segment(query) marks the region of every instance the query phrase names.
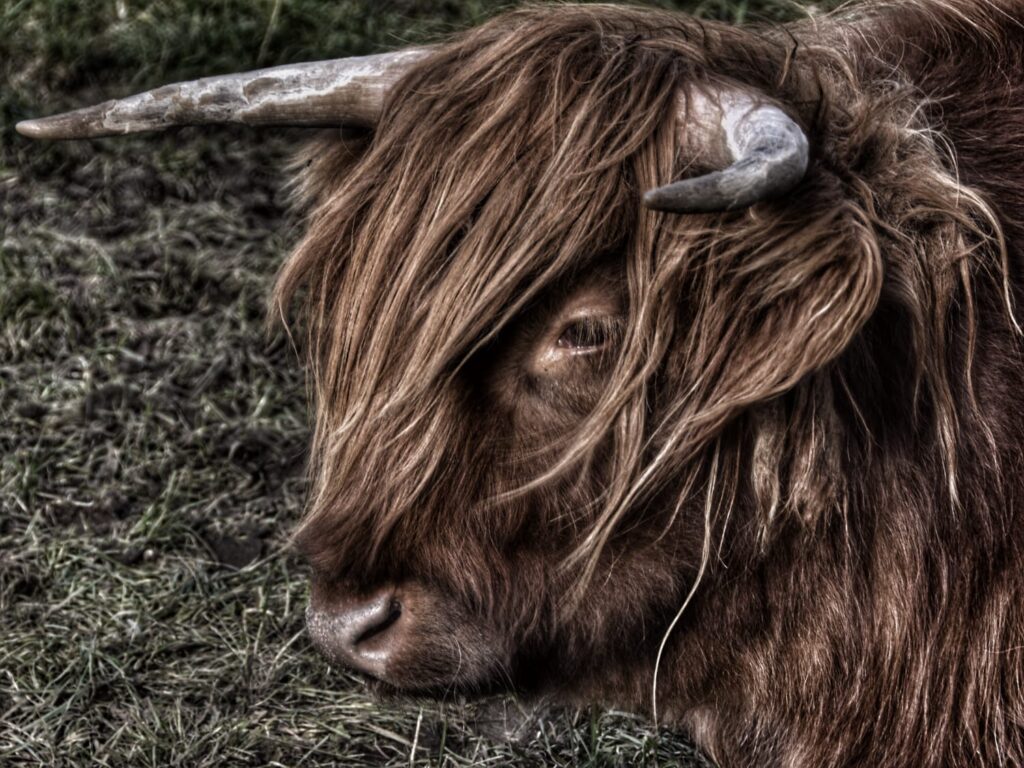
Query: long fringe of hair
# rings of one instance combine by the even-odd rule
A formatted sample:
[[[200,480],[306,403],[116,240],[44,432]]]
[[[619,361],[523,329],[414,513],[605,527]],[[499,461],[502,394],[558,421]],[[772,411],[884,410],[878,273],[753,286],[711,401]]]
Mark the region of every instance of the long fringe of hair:
[[[1004,279],[1005,255],[997,222],[984,198],[958,181],[954,159],[923,117],[924,97],[897,75],[880,78],[873,62],[856,63],[842,53],[850,32],[839,17],[788,28],[733,28],[654,11],[602,6],[559,6],[515,11],[452,39],[402,80],[372,137],[316,145],[304,183],[315,204],[307,235],[280,273],[274,300],[282,316],[300,294],[316,417],[313,447],[313,487],[307,529],[316,531],[320,559],[351,551],[373,555],[406,517],[438,505],[437,488],[481,494],[463,474],[473,458],[452,448],[468,410],[454,381],[545,293],[611,256],[621,260],[628,309],[619,353],[597,404],[546,466],[485,490],[513,502],[578,476],[600,456],[607,467],[599,493],[574,511],[579,538],[564,563],[585,586],[609,543],[630,516],[670,492],[667,527],[710,487],[708,531],[747,487],[754,495],[764,547],[783,519],[812,527],[848,508],[851,429],[869,451],[873,424],[862,381],[876,376],[868,350],[886,330],[867,326],[882,304],[907,334],[906,380],[922,430],[930,431],[955,505],[959,430],[974,327],[973,282]],[[691,83],[730,82],[758,90],[787,107],[812,139],[812,165],[804,184],[784,199],[735,213],[683,217],[645,211],[639,204],[642,191],[701,168],[701,158],[682,156],[686,127],[678,119],[679,96]],[[951,347],[955,322],[968,330],[968,344]]]

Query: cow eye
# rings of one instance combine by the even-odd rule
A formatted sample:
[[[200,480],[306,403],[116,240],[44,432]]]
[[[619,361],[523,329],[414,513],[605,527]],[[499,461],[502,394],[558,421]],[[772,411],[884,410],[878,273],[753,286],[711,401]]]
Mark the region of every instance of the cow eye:
[[[524,362],[527,370],[533,375],[546,379],[557,379],[575,372],[582,374],[610,358],[609,353],[618,343],[623,336],[625,321],[620,298],[611,287],[600,282],[578,290],[563,301],[562,306],[548,317],[546,324],[534,326],[539,331]]]
[[[564,327],[557,341],[557,345],[561,348],[580,352],[593,351],[606,347],[611,342],[612,332],[609,323],[597,318],[586,317],[573,320]]]

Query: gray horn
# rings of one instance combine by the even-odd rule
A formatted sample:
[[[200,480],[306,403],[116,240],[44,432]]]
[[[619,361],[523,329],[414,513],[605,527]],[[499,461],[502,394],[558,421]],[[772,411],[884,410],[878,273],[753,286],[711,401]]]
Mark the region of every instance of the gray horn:
[[[54,116],[20,122],[16,127],[19,133],[35,139],[80,139],[161,130],[175,126],[227,123],[250,125],[331,126],[347,125],[372,127],[379,116],[388,90],[411,65],[427,53],[426,49],[407,50],[375,55],[280,66],[243,73],[211,77],[164,86],[147,92]]]
[[[785,194],[802,180],[808,166],[808,141],[802,129],[779,108],[740,90],[720,89],[711,94],[695,89],[690,94],[683,112],[688,146],[694,150],[720,154],[725,169],[679,181],[647,191],[643,199],[644,205],[651,209],[681,213],[713,212],[745,208],[755,203]]]

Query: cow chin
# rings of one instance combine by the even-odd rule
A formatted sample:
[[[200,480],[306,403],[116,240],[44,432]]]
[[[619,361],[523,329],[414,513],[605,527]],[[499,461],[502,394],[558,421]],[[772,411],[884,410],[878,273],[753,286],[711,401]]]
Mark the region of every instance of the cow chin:
[[[466,613],[456,602],[440,592],[415,582],[384,586],[371,591],[360,590],[344,584],[314,580],[307,615],[307,627],[314,644],[331,662],[345,667],[363,676],[372,690],[381,695],[411,695],[441,698],[454,694],[481,695],[494,691],[508,664],[508,651],[494,630]]]

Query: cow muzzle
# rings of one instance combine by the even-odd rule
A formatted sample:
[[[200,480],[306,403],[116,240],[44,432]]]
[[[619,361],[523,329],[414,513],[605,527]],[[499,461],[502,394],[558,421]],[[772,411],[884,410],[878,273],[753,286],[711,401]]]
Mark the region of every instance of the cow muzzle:
[[[399,653],[410,620],[394,587],[387,587],[367,595],[347,595],[319,606],[313,600],[307,610],[307,627],[314,644],[332,661],[379,679],[385,679],[390,661]]]
[[[370,590],[357,590],[348,585],[314,578],[306,617],[308,631],[315,646],[333,663],[350,668],[378,683],[377,690],[433,695],[437,692],[478,691],[491,687],[491,683],[508,664],[509,644],[500,631],[483,618],[468,611],[444,592],[415,582],[386,585]]]

